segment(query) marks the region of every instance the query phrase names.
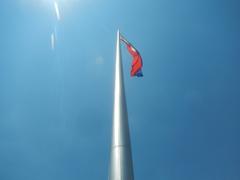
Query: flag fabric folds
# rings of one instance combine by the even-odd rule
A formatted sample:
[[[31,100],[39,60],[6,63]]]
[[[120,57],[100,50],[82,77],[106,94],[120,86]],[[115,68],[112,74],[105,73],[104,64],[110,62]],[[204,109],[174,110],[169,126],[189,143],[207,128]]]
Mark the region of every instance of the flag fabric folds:
[[[121,35],[120,39],[126,44],[127,48],[133,59],[132,62],[131,74],[132,78],[134,76],[141,77],[143,76],[142,69],[143,64],[141,56],[137,49],[130,43]]]

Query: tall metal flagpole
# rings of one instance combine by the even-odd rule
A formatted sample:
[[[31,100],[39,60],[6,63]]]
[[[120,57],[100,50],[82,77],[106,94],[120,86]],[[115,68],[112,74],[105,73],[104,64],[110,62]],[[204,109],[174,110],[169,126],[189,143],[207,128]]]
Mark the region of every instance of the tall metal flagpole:
[[[117,33],[116,54],[115,79],[114,100],[113,122],[112,129],[112,141],[111,150],[109,176],[109,180],[134,180],[133,167],[131,151],[131,145],[129,131],[128,120],[126,100],[125,95],[124,84],[122,64],[121,59],[120,38],[120,34],[119,29]]]

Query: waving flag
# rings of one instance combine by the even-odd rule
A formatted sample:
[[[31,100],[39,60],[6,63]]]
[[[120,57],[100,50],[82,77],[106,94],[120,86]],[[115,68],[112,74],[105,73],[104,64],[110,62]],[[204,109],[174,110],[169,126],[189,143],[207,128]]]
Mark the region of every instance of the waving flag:
[[[143,65],[141,56],[137,49],[122,36],[120,38],[126,45],[129,52],[132,56],[133,60],[132,61],[131,76],[133,76],[142,77],[143,75],[142,71],[142,67]]]

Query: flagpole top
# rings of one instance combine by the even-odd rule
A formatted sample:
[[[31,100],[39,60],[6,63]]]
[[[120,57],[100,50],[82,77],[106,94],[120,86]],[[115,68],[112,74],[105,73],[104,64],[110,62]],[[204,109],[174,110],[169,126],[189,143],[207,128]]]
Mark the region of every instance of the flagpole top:
[[[118,28],[117,32],[117,36],[119,40],[120,38],[120,30]]]

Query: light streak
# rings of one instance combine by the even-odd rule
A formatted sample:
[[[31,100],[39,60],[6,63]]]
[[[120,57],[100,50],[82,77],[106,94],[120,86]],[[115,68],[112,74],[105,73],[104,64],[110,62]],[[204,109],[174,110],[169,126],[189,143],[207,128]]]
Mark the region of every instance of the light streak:
[[[53,32],[51,35],[51,47],[53,51],[55,48],[55,36]]]
[[[55,0],[54,3],[55,12],[57,17],[57,19],[59,22],[61,18],[60,16],[60,13],[58,4]]]

